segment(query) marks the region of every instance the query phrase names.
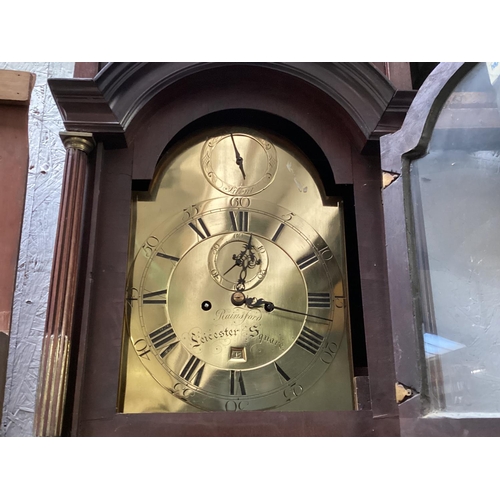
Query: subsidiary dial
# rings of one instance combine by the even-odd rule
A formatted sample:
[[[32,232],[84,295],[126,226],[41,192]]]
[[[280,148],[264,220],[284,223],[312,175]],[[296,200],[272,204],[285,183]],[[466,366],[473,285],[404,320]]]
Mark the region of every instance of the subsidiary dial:
[[[256,286],[262,282],[266,276],[269,263],[268,253],[260,240],[250,233],[244,233],[236,232],[224,236],[217,240],[210,250],[208,261],[209,271],[212,277],[219,285],[228,290],[236,290],[241,291],[248,290]]]
[[[276,175],[278,163],[275,149],[272,143],[261,137],[249,133],[235,132],[222,135],[208,139],[202,148],[201,157],[201,166],[206,179],[217,189],[225,194],[251,196],[262,191],[272,183]]]

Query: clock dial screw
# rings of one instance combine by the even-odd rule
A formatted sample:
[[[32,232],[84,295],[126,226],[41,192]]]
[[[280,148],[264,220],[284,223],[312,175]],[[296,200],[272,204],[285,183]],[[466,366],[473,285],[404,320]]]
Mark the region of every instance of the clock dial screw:
[[[212,307],[212,306],[211,302],[207,301],[203,301],[201,305],[202,310],[207,311],[211,309]]]

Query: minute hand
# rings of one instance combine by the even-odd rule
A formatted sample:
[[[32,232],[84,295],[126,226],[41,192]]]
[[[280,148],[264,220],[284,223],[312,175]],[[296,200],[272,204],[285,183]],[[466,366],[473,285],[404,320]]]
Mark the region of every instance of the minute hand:
[[[291,310],[284,308],[279,307],[274,305],[271,301],[265,301],[262,299],[248,298],[246,301],[246,305],[251,308],[258,308],[263,306],[267,312],[271,312],[276,309],[282,311],[300,315],[314,318],[323,320],[325,321],[332,322],[333,320],[326,318],[298,311]]]

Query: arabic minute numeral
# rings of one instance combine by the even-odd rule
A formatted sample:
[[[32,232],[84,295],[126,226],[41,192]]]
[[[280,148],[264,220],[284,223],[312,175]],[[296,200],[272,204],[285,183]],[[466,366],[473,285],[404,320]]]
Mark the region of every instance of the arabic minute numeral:
[[[150,258],[155,248],[158,244],[159,243],[159,239],[158,238],[154,236],[150,236],[143,245],[142,248],[144,254],[146,258]]]
[[[303,391],[303,387],[301,385],[297,384],[293,384],[289,386],[288,386],[284,389],[283,394],[288,402],[289,401],[290,401],[301,395]]]
[[[330,364],[333,360],[338,349],[338,347],[336,343],[332,342],[330,342],[323,351],[320,356],[321,361],[322,361],[327,364]]]
[[[238,401],[230,400],[225,403],[224,407],[226,411],[233,411],[231,412],[238,411],[244,411],[248,405],[248,401]]]
[[[250,200],[249,198],[241,197],[233,197],[235,198],[231,198],[230,203],[231,206],[236,208],[240,207],[244,208],[248,208],[250,205]]]
[[[147,343],[144,339],[139,339],[133,343],[134,347],[135,348],[137,353],[141,358],[145,358],[149,361],[150,359],[148,355],[151,352]]]

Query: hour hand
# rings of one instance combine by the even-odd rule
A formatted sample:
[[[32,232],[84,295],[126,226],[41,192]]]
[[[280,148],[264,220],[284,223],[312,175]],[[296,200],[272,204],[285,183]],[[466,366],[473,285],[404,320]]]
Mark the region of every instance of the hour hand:
[[[231,138],[233,143],[234,151],[235,149],[236,160],[236,164],[238,165],[243,176],[243,179],[246,179],[246,176],[244,170],[243,163],[243,159],[239,153],[236,146],[233,136],[233,134],[231,134]]]

